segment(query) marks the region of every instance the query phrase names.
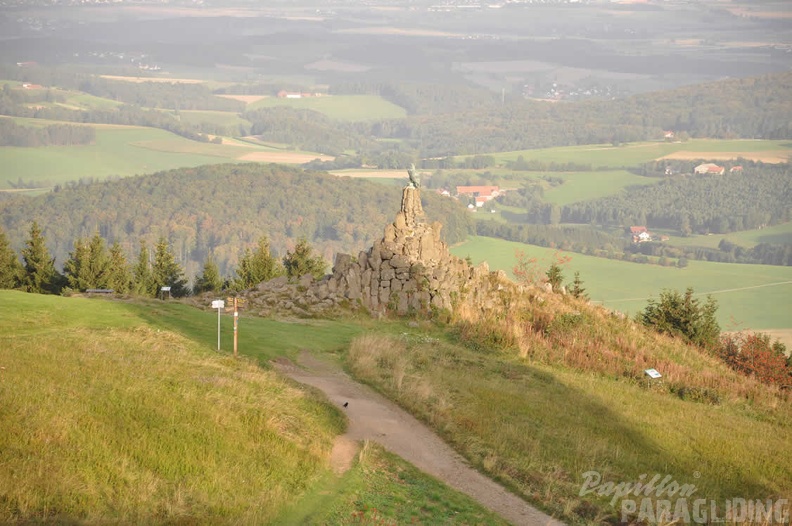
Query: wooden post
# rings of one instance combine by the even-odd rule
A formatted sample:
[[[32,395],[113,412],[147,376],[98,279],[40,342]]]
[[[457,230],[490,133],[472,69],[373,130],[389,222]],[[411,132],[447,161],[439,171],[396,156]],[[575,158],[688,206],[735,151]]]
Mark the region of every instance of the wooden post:
[[[238,308],[238,298],[234,296],[233,300],[234,312],[233,317],[234,315],[234,322],[233,326],[234,336],[233,346],[234,354],[235,358],[238,357],[238,321],[239,317]]]

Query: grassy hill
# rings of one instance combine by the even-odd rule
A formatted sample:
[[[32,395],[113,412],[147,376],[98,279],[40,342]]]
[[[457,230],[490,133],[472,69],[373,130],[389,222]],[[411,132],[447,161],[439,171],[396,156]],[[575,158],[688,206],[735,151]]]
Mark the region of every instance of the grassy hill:
[[[712,294],[719,304],[718,319],[723,328],[732,330],[745,328],[762,329],[792,328],[792,267],[730,264],[693,261],[684,269],[611,260],[578,254],[569,254],[573,258],[563,271],[570,282],[575,271],[579,271],[591,298],[609,308],[632,314],[644,308],[649,297],[657,298],[663,288],[682,290],[690,286],[699,294]],[[538,267],[544,271],[552,260],[555,250],[485,237],[475,237],[453,248],[452,252],[461,257],[469,256],[477,263],[486,260],[492,269],[501,269],[510,274],[516,262],[515,252],[522,249],[528,257],[538,257]]]
[[[333,438],[345,428],[344,416],[323,400],[246,358],[235,360],[225,352],[231,345],[230,315],[223,318],[223,352],[216,353],[216,314],[175,303],[134,303],[45,296],[0,290],[0,522],[7,523],[334,524],[370,520],[435,523],[455,514],[455,523],[501,525],[505,523],[462,496],[377,447],[368,447],[350,470],[340,478],[330,471],[328,460]],[[362,329],[354,324],[339,322],[282,323],[246,318],[240,323],[240,348],[262,363],[275,356],[290,355],[305,347],[321,352],[337,351]],[[398,496],[396,503],[382,496]]]

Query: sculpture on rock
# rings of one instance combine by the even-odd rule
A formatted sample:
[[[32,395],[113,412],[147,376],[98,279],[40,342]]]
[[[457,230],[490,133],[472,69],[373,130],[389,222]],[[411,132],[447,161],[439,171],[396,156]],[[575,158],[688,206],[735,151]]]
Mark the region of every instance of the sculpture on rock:
[[[412,162],[408,171],[408,176],[410,182],[408,187],[413,188],[420,188],[420,175],[416,172],[415,167]]]

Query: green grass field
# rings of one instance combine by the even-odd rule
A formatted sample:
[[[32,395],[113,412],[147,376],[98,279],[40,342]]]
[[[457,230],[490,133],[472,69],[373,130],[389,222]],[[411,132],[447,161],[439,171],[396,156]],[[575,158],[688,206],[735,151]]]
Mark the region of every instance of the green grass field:
[[[564,183],[558,186],[547,189],[544,193],[544,201],[551,203],[561,205],[608,196],[618,192],[630,186],[656,184],[660,179],[639,176],[623,170],[611,171],[576,172],[572,173],[553,173],[552,176],[564,178]]]
[[[318,396],[255,364],[308,348],[321,353],[337,353],[368,324],[326,321],[289,323],[242,316],[239,336],[241,353],[255,359],[230,357],[232,316],[222,316],[223,352],[216,353],[216,313],[173,302],[129,302],[38,295],[0,289],[0,519],[1,523],[113,524],[403,524],[408,523],[505,525],[503,521],[463,496],[374,445],[366,445],[351,469],[340,477],[331,472],[328,459],[333,438],[344,429],[344,416]]]
[[[723,330],[792,328],[792,268],[766,265],[746,265],[690,261],[688,267],[683,269],[611,260],[578,254],[569,253],[573,260],[563,270],[567,281],[571,281],[575,271],[579,271],[585,286],[592,299],[609,308],[632,314],[644,308],[649,297],[657,298],[661,289],[668,288],[683,291],[690,286],[699,294],[712,293],[719,305],[718,318]],[[485,237],[475,237],[451,249],[453,254],[461,257],[470,256],[476,264],[486,260],[492,269],[501,269],[510,273],[516,262],[515,251],[522,250],[530,257],[539,258],[538,266],[543,271],[549,266],[555,250]]]
[[[190,141],[163,130],[134,127],[97,127],[95,143],[90,145],[68,146],[51,146],[38,148],[0,147],[0,164],[3,168],[0,180],[0,188],[11,188],[8,182],[21,179],[32,187],[49,187],[85,177],[104,178],[111,176],[128,176],[187,166],[228,162],[236,153],[238,149],[224,150],[222,146]]]
[[[726,234],[698,235],[687,237],[672,236],[668,242],[669,244],[677,246],[697,246],[713,248],[717,248],[722,240],[725,239],[733,243],[749,248],[761,243],[786,244],[792,244],[792,222],[788,222],[760,229],[756,229],[730,233]]]
[[[406,110],[378,96],[370,95],[337,95],[312,98],[291,99],[270,97],[249,105],[247,109],[254,109],[283,106],[298,109],[307,109],[319,112],[333,119],[352,122],[382,119],[398,119],[406,116]]]
[[[185,110],[180,112],[182,122],[189,124],[196,125],[206,122],[222,126],[230,127],[235,126],[241,126],[250,127],[251,123],[240,117],[238,113],[218,111],[189,111]]]
[[[692,139],[683,143],[651,142],[631,143],[619,146],[607,145],[588,145],[504,152],[492,154],[498,162],[515,161],[520,156],[527,160],[535,160],[547,162],[573,162],[583,164],[591,164],[593,168],[610,168],[614,169],[639,165],[678,152],[717,152],[724,153],[733,152],[788,153],[792,148],[792,143],[787,140],[720,140]]]

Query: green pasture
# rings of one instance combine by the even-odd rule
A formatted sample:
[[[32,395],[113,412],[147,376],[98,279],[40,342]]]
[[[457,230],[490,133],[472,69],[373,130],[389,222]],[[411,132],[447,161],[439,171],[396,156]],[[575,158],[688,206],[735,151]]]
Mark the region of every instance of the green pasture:
[[[548,148],[496,153],[492,154],[499,163],[516,160],[521,156],[526,160],[534,160],[547,162],[591,164],[593,168],[621,168],[639,165],[676,152],[765,152],[788,151],[792,146],[789,140],[726,140],[692,139],[685,142],[649,142],[629,143],[618,146],[606,144]],[[460,160],[468,156],[460,156]]]
[[[609,308],[632,314],[644,308],[650,297],[657,298],[663,288],[682,290],[692,286],[697,294],[712,294],[719,304],[718,318],[723,330],[752,329],[773,329],[792,328],[792,268],[778,266],[716,263],[691,260],[686,268],[679,268],[619,261],[572,253],[567,253],[573,259],[563,268],[566,281],[572,281],[574,272],[578,271],[591,298]],[[537,267],[543,272],[547,269],[556,250],[486,237],[474,237],[452,248],[452,253],[460,257],[470,256],[476,264],[485,260],[492,269],[501,269],[510,274],[516,262],[516,251],[521,250],[529,257],[538,258]]]
[[[554,177],[559,177],[564,180],[563,184],[546,189],[544,193],[544,201],[554,204],[563,205],[603,197],[614,194],[630,186],[656,184],[661,179],[644,177],[622,170],[616,171],[600,171],[556,173],[548,174]]]
[[[86,177],[103,178],[110,176],[126,176],[182,167],[227,162],[238,154],[239,149],[191,141],[163,130],[138,127],[100,127],[96,128],[96,142],[90,145],[54,146],[36,148],[0,147],[0,189],[11,188],[8,181],[23,180],[28,187],[47,187]]]
[[[297,109],[306,109],[319,112],[330,118],[345,121],[353,122],[382,119],[397,119],[406,117],[406,110],[378,96],[370,95],[333,95],[335,96],[309,97],[297,99],[278,98],[272,97],[263,99],[251,104],[247,108],[252,110],[261,108],[278,107],[291,107]]]
[[[239,324],[239,360],[232,357],[232,315],[221,316],[222,352],[216,352],[217,312],[175,302],[67,298],[0,290],[0,407],[0,523],[318,524],[399,523],[504,525],[504,521],[462,495],[373,444],[364,444],[351,469],[340,477],[331,471],[328,460],[333,438],[344,430],[344,416],[313,390],[305,390],[269,369],[269,358],[294,355],[302,349],[336,355],[370,324],[365,321],[274,321],[242,315]]]
[[[717,248],[722,240],[725,239],[733,243],[749,248],[761,243],[784,244],[792,244],[792,222],[789,222],[758,229],[749,230],[724,234],[702,235],[695,235],[687,237],[680,237],[674,236],[670,237],[668,243],[672,245],[684,247],[687,246],[696,246],[713,248]]]
[[[248,127],[250,126],[250,122],[240,117],[238,113],[219,111],[182,110],[180,114],[181,121],[187,124],[196,125],[206,122],[217,125],[229,127],[242,125]]]

